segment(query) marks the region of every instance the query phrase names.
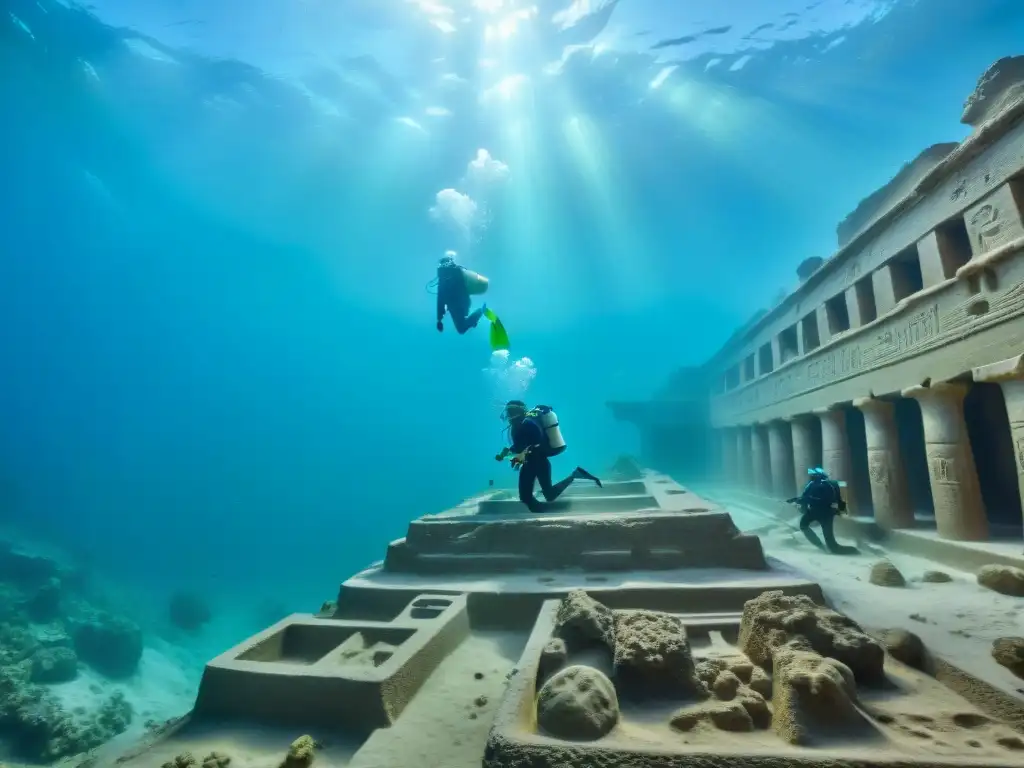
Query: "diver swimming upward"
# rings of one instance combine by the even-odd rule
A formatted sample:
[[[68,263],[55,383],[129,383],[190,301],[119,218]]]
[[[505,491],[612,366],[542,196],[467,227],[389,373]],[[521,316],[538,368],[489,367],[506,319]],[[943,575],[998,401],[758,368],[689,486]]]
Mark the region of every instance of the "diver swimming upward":
[[[560,432],[557,416],[549,406],[539,406],[528,410],[524,402],[520,400],[511,400],[504,406],[501,416],[508,424],[511,447],[504,449],[495,457],[499,462],[510,456],[513,469],[520,472],[518,487],[520,501],[528,507],[531,512],[540,513],[545,511],[544,506],[535,497],[533,491],[535,483],[539,483],[546,502],[553,502],[577,479],[586,479],[595,482],[598,487],[603,487],[600,479],[580,467],[576,467],[570,475],[556,484],[552,484],[552,467],[550,458],[564,452],[566,445]]]
[[[443,332],[444,328],[443,320],[446,310],[450,315],[454,326],[458,334],[462,335],[479,324],[481,317],[486,317],[490,322],[490,343],[493,350],[509,349],[509,341],[503,325],[494,312],[487,308],[486,302],[470,313],[471,296],[485,293],[490,285],[487,278],[461,266],[454,260],[454,252],[449,251],[440,259],[437,269],[437,277],[427,286],[436,285],[437,290],[436,315],[436,327],[438,332]]]

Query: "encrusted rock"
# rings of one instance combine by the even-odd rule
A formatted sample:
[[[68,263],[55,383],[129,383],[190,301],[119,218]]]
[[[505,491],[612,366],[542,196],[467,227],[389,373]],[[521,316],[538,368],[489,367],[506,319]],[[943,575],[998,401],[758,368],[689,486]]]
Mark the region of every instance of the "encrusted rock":
[[[791,647],[776,650],[773,665],[774,690],[772,726],[777,735],[788,743],[796,745],[810,745],[814,733],[822,728],[848,728],[865,723],[856,706],[856,692],[853,672],[848,666],[833,658],[825,658],[814,652]]]
[[[313,737],[309,735],[303,735],[292,742],[280,768],[306,768],[313,763],[315,756],[315,752],[319,745]]]
[[[78,660],[74,650],[68,647],[57,646],[49,648],[41,648],[32,656],[30,678],[32,682],[49,684],[67,682],[76,678],[78,673]]]
[[[86,618],[77,620],[71,624],[71,633],[76,651],[80,659],[97,671],[109,677],[118,678],[128,677],[135,672],[141,659],[143,648],[142,634],[139,626],[126,619],[106,614],[98,613]]]
[[[869,577],[870,583],[878,586],[893,587],[902,587],[906,586],[906,581],[903,575],[891,562],[883,560],[875,563],[872,565]]]
[[[615,688],[607,677],[597,669],[581,665],[574,665],[556,672],[541,688],[537,701],[537,723],[544,731],[557,738],[572,740],[596,740],[609,733],[619,720],[619,708]]]
[[[883,630],[878,633],[881,641],[891,656],[897,660],[913,668],[920,670],[924,668],[925,647],[919,636],[904,629],[893,628]]]
[[[541,653],[539,665],[539,675],[540,679],[544,679],[564,665],[567,659],[567,649],[564,640],[560,638],[552,638],[545,646]]]
[[[1003,637],[995,640],[992,645],[991,653],[996,662],[1010,670],[1016,676],[1024,678],[1024,637]]]
[[[738,646],[754,664],[767,668],[772,662],[775,650],[791,643],[813,650],[822,656],[835,659],[850,668],[858,682],[879,682],[884,679],[884,651],[880,643],[865,633],[858,624],[848,617],[830,609],[817,605],[806,595],[787,596],[777,590],[763,593],[745,604],[741,622]]]
[[[227,768],[231,762],[231,757],[228,755],[214,751],[205,757],[202,763],[203,768]]]
[[[974,90],[965,103],[961,122],[976,128],[994,117],[1013,102],[1024,96],[1024,56],[1012,56],[999,59],[984,72]]]
[[[767,728],[771,723],[771,713],[765,698],[741,685],[735,698],[729,701],[713,701],[680,710],[673,715],[669,724],[678,731],[689,731],[705,720],[721,730],[741,732]]]
[[[615,638],[614,629],[615,619],[611,610],[588,595],[582,590],[573,590],[564,598],[559,606],[556,617],[554,635],[564,640],[568,649],[573,651],[595,646],[603,646],[610,650],[614,650]]]
[[[738,691],[742,683],[738,676],[729,670],[719,673],[712,686],[712,690],[716,698],[722,701],[730,701],[735,698]]]
[[[929,583],[947,583],[952,581],[952,577],[947,573],[943,571],[933,570],[927,570],[922,576],[922,582]]]
[[[192,753],[187,751],[178,754],[173,759],[162,764],[162,768],[192,768],[197,765],[197,761]]]
[[[631,610],[616,612],[614,659],[614,674],[617,682],[626,687],[633,685],[641,686],[645,692],[661,691],[707,698],[708,694],[706,687],[697,674],[683,623],[677,616],[652,611]]]
[[[1024,570],[1012,566],[991,564],[984,566],[977,572],[977,580],[980,585],[1004,595],[1024,597]]]
[[[821,257],[816,256],[805,259],[797,268],[797,275],[800,282],[804,282],[816,271],[823,265],[825,260]]]

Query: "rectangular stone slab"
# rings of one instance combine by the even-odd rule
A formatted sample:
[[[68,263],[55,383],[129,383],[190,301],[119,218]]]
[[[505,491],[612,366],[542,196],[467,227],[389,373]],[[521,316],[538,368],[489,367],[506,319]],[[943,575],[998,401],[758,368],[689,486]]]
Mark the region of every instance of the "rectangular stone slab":
[[[366,732],[393,723],[437,665],[469,635],[467,602],[464,596],[428,593],[413,595],[407,606],[392,621],[340,620],[295,613],[210,661],[205,667],[194,711],[196,717],[237,719],[263,723],[320,726]]]
[[[570,495],[549,503],[544,502],[546,512],[584,513],[602,513],[627,512],[658,508],[658,503],[654,496],[646,495],[596,496]],[[520,512],[524,506],[518,498],[512,499],[489,499],[478,502],[477,512],[481,515],[501,515]]]
[[[336,611],[337,617],[370,617],[386,621],[395,617],[411,599],[422,592],[466,595],[472,625],[519,630],[531,627],[545,600],[559,599],[574,589],[583,589],[610,607],[627,607],[638,603],[654,609],[683,613],[717,613],[741,611],[745,603],[768,590],[780,590],[787,594],[805,594],[820,604],[824,599],[819,585],[789,571],[750,571],[723,569],[681,569],[672,571],[587,573],[576,571],[491,574],[427,575],[391,573],[374,566],[345,581],[339,589]]]
[[[726,548],[742,536],[725,509],[695,513],[652,511],[641,514],[541,516],[526,514],[487,519],[468,516],[445,518],[424,518],[410,523],[405,544],[418,554],[519,554],[537,557],[577,552],[648,550],[683,547]],[[745,567],[764,567],[763,554],[759,561]]]

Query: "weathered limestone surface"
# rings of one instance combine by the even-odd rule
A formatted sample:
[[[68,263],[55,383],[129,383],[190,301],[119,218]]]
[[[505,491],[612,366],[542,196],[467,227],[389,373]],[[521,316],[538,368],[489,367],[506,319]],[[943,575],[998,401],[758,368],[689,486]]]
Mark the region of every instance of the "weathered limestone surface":
[[[931,489],[938,532],[945,538],[957,540],[983,541],[988,539],[989,531],[987,518],[975,464],[964,419],[963,402],[968,387],[961,384],[939,383],[927,387],[919,386],[903,390],[903,396],[915,398],[921,406]]]
[[[1024,507],[1024,354],[1009,359],[973,369],[973,379],[977,382],[998,383],[1002,389],[1010,427],[1020,497]]]
[[[790,424],[783,421],[775,421],[768,425],[769,443],[773,489],[775,495],[781,498],[789,498],[796,494],[793,458],[794,454],[793,443]]]
[[[767,430],[764,425],[756,425],[751,429],[752,449],[752,458],[754,474],[754,487],[758,492],[768,495],[772,494],[772,480],[770,451]]]
[[[915,189],[921,179],[958,147],[957,142],[948,142],[933,145],[925,149],[915,158],[904,166],[889,182],[861,201],[855,209],[837,227],[838,244],[840,248],[845,246],[860,232]]]
[[[864,414],[868,461],[868,468],[875,521],[885,529],[914,528],[914,516],[907,483],[904,458],[901,454],[899,440],[892,403],[873,398],[862,398],[853,402]]]
[[[858,501],[855,486],[851,483],[852,467],[845,412],[841,410],[825,409],[817,412],[822,425],[822,466],[832,479],[846,481],[845,498],[850,514],[854,515],[858,514]]]
[[[999,59],[981,76],[975,89],[965,103],[961,122],[977,129],[1011,104],[1024,96],[1024,56],[1012,56]]]
[[[819,441],[816,436],[820,436],[819,418],[809,415],[792,418],[791,422],[794,464],[794,476],[795,486],[798,492],[803,488],[808,479],[807,470],[820,464]]]

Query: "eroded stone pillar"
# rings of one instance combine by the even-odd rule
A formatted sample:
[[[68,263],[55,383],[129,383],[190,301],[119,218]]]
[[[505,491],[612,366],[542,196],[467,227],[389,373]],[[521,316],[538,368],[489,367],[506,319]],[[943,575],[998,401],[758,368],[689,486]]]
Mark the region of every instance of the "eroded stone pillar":
[[[832,479],[846,482],[844,497],[851,515],[858,514],[857,500],[854,484],[852,480],[852,467],[845,411],[838,409],[822,409],[815,412],[821,421],[822,435],[822,466]]]
[[[820,429],[818,417],[809,414],[797,416],[791,419],[791,434],[792,438],[794,479],[797,494],[802,490],[808,479],[807,470],[820,464],[821,460],[818,450],[818,441],[815,433]]]
[[[755,491],[771,496],[772,490],[772,483],[770,461],[770,450],[766,426],[760,424],[756,424],[751,427],[751,435],[753,474],[753,484]]]
[[[904,460],[900,453],[899,438],[895,418],[895,406],[889,402],[870,397],[854,400],[853,404],[864,414],[869,477],[875,520],[884,529],[914,528],[914,517],[904,465]]]
[[[794,482],[795,478],[793,460],[794,455],[790,424],[783,421],[773,421],[768,426],[769,448],[771,468],[772,483],[774,494],[782,498],[789,498],[795,495]]]
[[[1024,354],[1007,360],[974,369],[973,374],[974,381],[998,383],[1002,389],[1010,427],[1019,491],[1024,508]]]
[[[938,383],[929,387],[917,386],[902,391],[903,397],[912,397],[919,402],[922,414],[929,474],[937,527],[940,537],[953,540],[983,541],[989,538],[988,522],[963,412],[963,403],[968,386],[955,383]]]
[[[718,429],[720,448],[720,454],[721,468],[720,477],[723,482],[730,482],[736,479],[737,475],[736,446],[737,448],[736,439],[732,429],[728,428]]]
[[[740,426],[735,429],[736,441],[737,471],[735,477],[737,484],[742,487],[746,487],[750,485],[752,481],[751,439],[749,427]]]

